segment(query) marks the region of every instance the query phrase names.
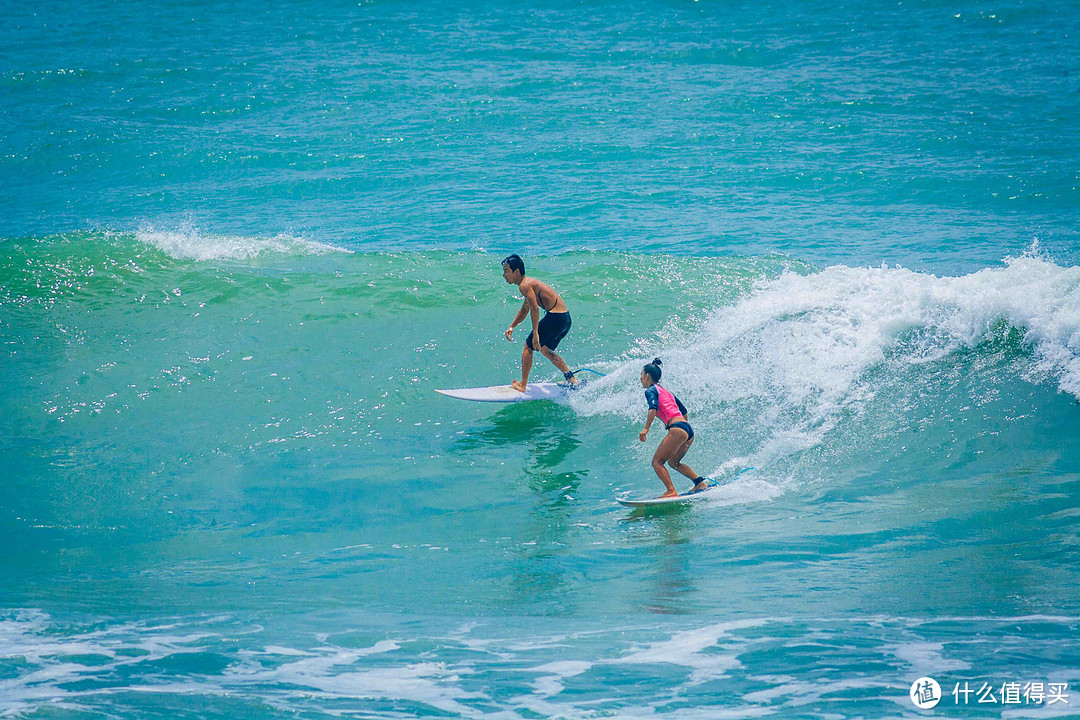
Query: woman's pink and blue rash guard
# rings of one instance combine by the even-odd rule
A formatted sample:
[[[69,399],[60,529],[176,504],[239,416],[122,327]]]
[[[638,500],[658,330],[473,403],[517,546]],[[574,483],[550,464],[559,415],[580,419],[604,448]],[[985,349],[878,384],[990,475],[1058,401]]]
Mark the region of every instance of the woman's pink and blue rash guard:
[[[655,384],[645,389],[645,396],[650,409],[656,410],[658,418],[667,426],[672,419],[680,415],[685,416],[687,411],[685,407],[674,394],[657,384]]]

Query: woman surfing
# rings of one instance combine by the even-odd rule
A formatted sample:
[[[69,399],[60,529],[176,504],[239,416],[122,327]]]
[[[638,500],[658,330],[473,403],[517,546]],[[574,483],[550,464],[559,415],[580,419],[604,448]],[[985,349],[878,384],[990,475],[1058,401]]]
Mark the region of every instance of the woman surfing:
[[[644,388],[649,410],[644,428],[638,438],[644,443],[654,418],[659,417],[668,431],[655,452],[652,461],[652,467],[665,486],[667,491],[659,498],[678,496],[665,463],[693,481],[694,485],[690,492],[699,492],[708,488],[708,478],[700,476],[681,460],[694,441],[694,432],[687,419],[688,411],[675,395],[658,384],[661,377],[661,360],[657,358],[643,367],[640,380]]]

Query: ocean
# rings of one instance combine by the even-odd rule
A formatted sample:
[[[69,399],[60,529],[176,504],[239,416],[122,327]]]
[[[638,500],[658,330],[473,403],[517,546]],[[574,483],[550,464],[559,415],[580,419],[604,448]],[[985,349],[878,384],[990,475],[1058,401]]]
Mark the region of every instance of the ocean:
[[[35,718],[776,718],[1078,717],[1080,700],[1080,9],[1073,4],[720,2],[548,3],[295,2],[283,7],[239,1],[7,6],[0,24],[0,369],[0,717]],[[504,339],[521,297],[501,276],[500,258],[514,251],[567,301],[574,326],[558,350],[571,366],[600,372],[566,401],[496,405],[455,401],[434,391],[515,380],[527,327]],[[697,439],[684,461],[727,484],[688,508],[632,513],[614,499],[663,491],[649,464],[659,436],[637,440],[647,412],[638,373],[655,355],[664,359],[663,383],[687,404]],[[539,355],[531,379],[559,377]]]

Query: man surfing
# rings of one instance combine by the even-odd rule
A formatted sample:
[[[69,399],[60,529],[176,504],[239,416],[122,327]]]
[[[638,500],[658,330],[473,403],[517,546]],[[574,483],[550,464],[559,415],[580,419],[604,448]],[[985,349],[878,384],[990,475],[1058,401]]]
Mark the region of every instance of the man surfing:
[[[515,380],[511,384],[513,388],[521,392],[526,390],[533,359],[533,352],[538,351],[552,362],[563,374],[565,379],[576,386],[578,381],[555,349],[571,328],[571,317],[567,307],[558,293],[547,284],[537,279],[526,276],[524,261],[516,254],[512,254],[502,261],[503,276],[507,283],[517,285],[524,302],[504,335],[511,342],[514,328],[524,320],[527,314],[531,317],[532,331],[526,339],[522,356],[522,376],[520,381]],[[543,319],[539,319],[539,307],[546,311]]]

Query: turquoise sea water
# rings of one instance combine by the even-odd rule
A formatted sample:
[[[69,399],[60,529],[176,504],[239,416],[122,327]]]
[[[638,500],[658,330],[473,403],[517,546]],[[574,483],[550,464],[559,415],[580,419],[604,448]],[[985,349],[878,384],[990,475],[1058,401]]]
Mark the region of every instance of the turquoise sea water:
[[[0,717],[93,718],[463,717],[468,718],[1063,717],[1080,705],[1080,238],[1080,11],[1073,5],[707,3],[545,4],[294,3],[283,9],[249,3],[7,7],[0,21],[0,368]],[[567,402],[493,407],[442,398],[434,390],[514,379],[525,333],[501,337],[519,304],[497,261],[514,250],[568,301],[575,325],[560,350],[571,365],[606,372]],[[701,473],[740,478],[690,509],[630,514],[613,497],[661,492],[648,463],[657,438],[637,441],[645,409],[637,372],[654,354],[665,358],[665,382],[689,407],[698,438],[686,460]],[[1070,702],[1004,702],[1008,682],[1067,685]],[[917,710],[907,692],[921,676],[936,677],[945,696],[935,711]],[[955,702],[953,688],[992,685],[996,703]],[[556,375],[540,358],[533,379]]]

